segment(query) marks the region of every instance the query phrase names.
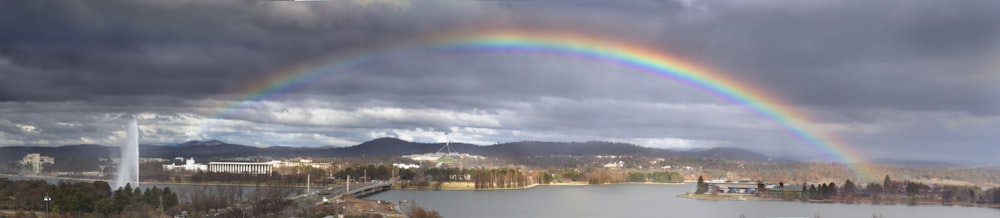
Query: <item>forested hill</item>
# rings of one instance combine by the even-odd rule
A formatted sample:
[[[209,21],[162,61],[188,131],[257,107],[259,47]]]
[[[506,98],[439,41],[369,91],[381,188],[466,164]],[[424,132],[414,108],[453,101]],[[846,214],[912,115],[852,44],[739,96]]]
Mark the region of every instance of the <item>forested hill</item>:
[[[217,140],[205,141],[191,141],[175,145],[140,145],[140,153],[141,157],[160,157],[164,158],[183,157],[238,157],[253,156],[290,157],[350,157],[373,156],[394,156],[435,152],[442,147],[444,143],[422,143],[410,142],[394,138],[380,138],[353,146],[345,147],[318,147],[308,148],[273,146],[269,147],[257,147],[226,143]],[[462,143],[451,143],[452,148],[460,153],[466,153],[485,156],[528,156],[573,155],[587,156],[602,155],[623,155],[657,157],[685,157],[753,161],[770,161],[770,157],[748,150],[733,148],[715,148],[698,151],[682,151],[643,147],[632,144],[607,142],[549,142],[525,141],[484,146]],[[28,147],[22,146],[0,147],[0,157],[4,160],[18,160],[28,153],[39,153],[59,159],[70,157],[76,158],[117,156],[118,148],[98,145],[68,145],[59,147]]]

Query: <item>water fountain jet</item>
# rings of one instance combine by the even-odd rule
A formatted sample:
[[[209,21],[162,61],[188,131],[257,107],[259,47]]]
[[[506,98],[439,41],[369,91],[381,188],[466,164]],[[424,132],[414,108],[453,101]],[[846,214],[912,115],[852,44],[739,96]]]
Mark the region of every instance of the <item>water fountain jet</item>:
[[[127,137],[121,148],[121,157],[119,161],[118,170],[116,177],[113,184],[113,188],[117,188],[124,187],[126,184],[131,183],[131,187],[138,188],[139,186],[139,161],[138,134],[137,119],[131,119],[126,126]]]

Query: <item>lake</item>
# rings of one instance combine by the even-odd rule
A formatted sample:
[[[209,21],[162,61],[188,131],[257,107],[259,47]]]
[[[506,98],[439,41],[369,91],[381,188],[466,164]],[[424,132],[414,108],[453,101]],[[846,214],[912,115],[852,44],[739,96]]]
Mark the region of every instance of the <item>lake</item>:
[[[624,184],[620,185],[577,186],[540,186],[528,189],[516,190],[481,191],[440,191],[392,190],[367,197],[366,199],[391,201],[408,200],[426,208],[436,210],[445,217],[683,217],[687,218],[700,217],[738,217],[742,214],[749,218],[772,217],[812,217],[817,214],[823,217],[847,217],[870,218],[874,214],[880,214],[888,218],[907,217],[949,217],[960,218],[981,217],[1000,218],[1000,209],[951,206],[929,206],[811,203],[771,201],[723,201],[699,200],[675,197],[675,195],[688,192],[694,189],[694,184],[678,185]]]

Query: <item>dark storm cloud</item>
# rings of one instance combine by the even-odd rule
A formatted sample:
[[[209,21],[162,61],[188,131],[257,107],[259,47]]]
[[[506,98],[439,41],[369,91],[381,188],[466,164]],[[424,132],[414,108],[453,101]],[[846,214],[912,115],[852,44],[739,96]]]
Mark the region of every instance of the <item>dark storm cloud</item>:
[[[999,149],[989,146],[1000,123],[1000,89],[995,86],[1000,77],[1000,5],[996,1],[696,1],[645,0],[623,1],[506,0],[494,1],[363,1],[295,2],[118,0],[114,1],[2,1],[0,9],[0,145],[53,145],[83,143],[115,144],[122,138],[121,124],[130,117],[139,117],[145,142],[166,144],[196,139],[215,139],[255,145],[341,146],[386,136],[425,141],[440,140],[440,132],[453,132],[456,140],[489,144],[500,141],[533,140],[577,141],[612,140],[661,147],[695,147],[728,146],[749,148],[778,155],[810,155],[816,150],[786,133],[786,129],[740,105],[684,83],[610,64],[570,57],[521,54],[457,54],[416,51],[380,59],[315,78],[248,105],[235,104],[233,93],[280,70],[333,57],[327,64],[375,54],[398,45],[410,45],[427,36],[456,31],[512,29],[554,30],[608,38],[645,46],[706,67],[773,94],[816,118],[807,128],[843,139],[854,149],[882,157],[895,154],[891,151],[923,149],[926,153],[896,154],[920,159],[936,153],[952,159],[975,158],[985,160]]]
[[[0,3],[0,28],[5,30],[0,39],[0,56],[7,62],[0,87],[4,87],[0,100],[67,100],[107,95],[152,95],[201,96],[228,92],[271,71],[315,57],[359,47],[374,46],[384,41],[401,40],[419,35],[416,30],[436,28],[417,25],[420,21],[408,22],[407,16],[417,16],[404,9],[379,14],[380,9],[360,10],[349,3],[295,3],[240,1],[103,1],[99,2],[67,1],[13,1]],[[432,14],[430,18],[449,14]]]
[[[983,76],[995,73],[995,69],[983,69],[986,64],[993,61],[1000,41],[1000,5],[992,1],[965,1],[951,2],[929,1],[838,1],[786,2],[779,1],[769,5],[761,2],[748,2],[732,4],[712,4],[709,10],[714,14],[713,18],[692,27],[681,27],[705,35],[708,42],[718,44],[708,57],[729,71],[796,102],[825,107],[871,107],[922,110],[957,110],[979,113],[998,113],[993,95],[988,91]]]
[[[476,107],[505,108],[503,101],[537,101],[539,97],[552,96],[576,99],[608,99],[683,102],[717,102],[713,96],[699,91],[693,87],[654,75],[603,62],[595,62],[571,56],[534,55],[528,54],[460,54],[416,52],[335,72],[319,72],[319,79],[305,82],[306,88],[298,91],[314,93],[332,93],[345,96],[359,95],[364,96],[377,95],[384,99],[416,106],[460,108]]]

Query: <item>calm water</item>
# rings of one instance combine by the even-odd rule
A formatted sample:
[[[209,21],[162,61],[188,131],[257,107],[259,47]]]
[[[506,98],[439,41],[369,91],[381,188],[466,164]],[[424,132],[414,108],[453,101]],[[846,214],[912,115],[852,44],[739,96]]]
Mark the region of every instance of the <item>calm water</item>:
[[[874,214],[880,214],[887,218],[934,217],[965,218],[975,217],[994,218],[1000,217],[1000,210],[987,208],[944,206],[872,205],[866,204],[823,204],[792,202],[758,201],[721,201],[699,200],[675,197],[676,194],[689,192],[695,187],[691,184],[686,185],[612,185],[590,186],[541,186],[524,190],[484,191],[435,191],[393,190],[370,196],[366,199],[398,201],[403,199],[413,201],[421,206],[438,211],[445,217],[686,217],[738,217],[742,214],[749,218],[772,217],[811,217],[817,214],[823,217],[847,217],[870,218]]]

